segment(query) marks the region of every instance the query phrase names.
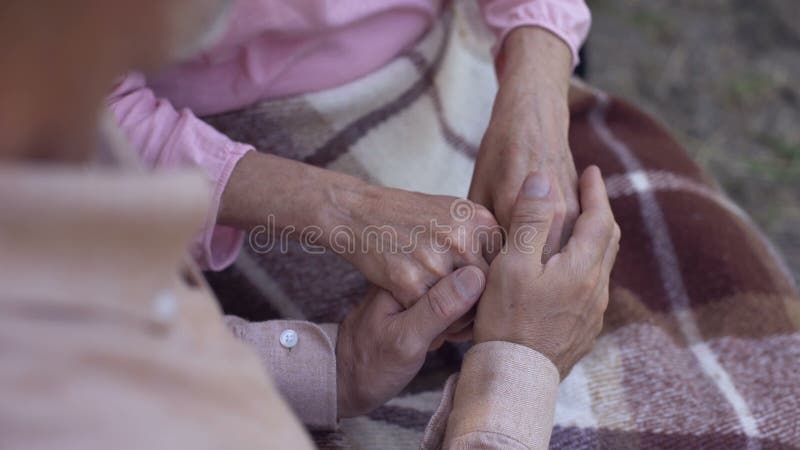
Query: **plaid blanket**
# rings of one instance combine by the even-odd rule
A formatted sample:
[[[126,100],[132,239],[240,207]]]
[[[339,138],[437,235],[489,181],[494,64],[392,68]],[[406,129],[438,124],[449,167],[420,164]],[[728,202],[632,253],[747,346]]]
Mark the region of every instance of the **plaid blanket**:
[[[629,104],[574,82],[570,102],[571,116],[570,143],[579,171],[591,163],[601,166],[623,238],[611,281],[611,296],[603,331],[593,351],[578,364],[560,386],[552,448],[800,448],[800,301],[793,279],[776,251],[737,206],[725,197],[707,175],[695,165],[663,126]],[[206,118],[213,126],[237,140],[254,144],[258,149],[356,175],[373,183],[430,193],[463,196],[467,193],[478,145],[487,124],[497,86],[488,50],[491,40],[471,2],[458,2],[417,46],[373,74],[335,89],[259,104],[241,111]],[[262,255],[248,246],[230,269],[207,275],[226,311],[255,321],[286,317],[323,322],[339,321],[364,295],[368,284],[355,269],[333,254],[309,254],[294,244]],[[417,448],[424,428],[439,399],[444,379],[459,367],[464,348],[447,345],[430,356],[419,375],[403,393],[369,415],[343,421],[341,432],[315,434],[319,446],[329,448]]]

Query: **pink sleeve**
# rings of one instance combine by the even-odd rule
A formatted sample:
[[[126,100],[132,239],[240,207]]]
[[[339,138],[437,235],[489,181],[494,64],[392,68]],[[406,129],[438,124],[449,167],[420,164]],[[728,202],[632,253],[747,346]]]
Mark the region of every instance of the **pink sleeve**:
[[[108,105],[125,135],[147,168],[200,167],[214,186],[211,205],[202,230],[192,241],[191,254],[204,269],[220,270],[231,264],[238,254],[244,239],[244,233],[231,227],[215,225],[221,196],[234,168],[243,155],[254,147],[232,141],[198,118],[189,110],[176,111],[168,101],[156,97],[146,85],[144,75],[133,73],[126,76],[117,84],[108,100]]]
[[[304,424],[311,429],[330,430],[338,428],[337,407],[338,399],[336,361],[336,345],[338,333],[338,326],[334,324],[315,324],[310,322],[293,320],[274,320],[262,322],[249,322],[236,316],[225,316],[225,322],[234,335],[254,349],[261,359],[275,382],[278,389]],[[290,331],[294,332],[294,342],[288,347],[281,342],[282,335]]]
[[[584,0],[479,0],[484,17],[487,24],[497,37],[497,41],[493,50],[496,55],[507,34],[515,28],[522,26],[538,26],[548,30],[564,41],[570,47],[573,57],[573,66],[577,65],[579,61],[578,50],[588,34],[591,22],[590,12]]]

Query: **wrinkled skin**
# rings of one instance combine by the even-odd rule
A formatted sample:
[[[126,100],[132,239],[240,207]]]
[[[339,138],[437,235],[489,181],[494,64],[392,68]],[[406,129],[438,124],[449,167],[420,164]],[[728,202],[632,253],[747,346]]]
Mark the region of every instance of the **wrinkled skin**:
[[[574,232],[561,252],[544,261],[542,251],[554,219],[555,192],[549,186],[546,194],[541,198],[519,195],[511,220],[511,237],[524,225],[538,230],[529,245],[533,251],[522,250],[510,237],[507,250],[493,261],[485,291],[480,301],[474,325],[474,339],[476,343],[499,340],[521,344],[549,357],[564,378],[576,362],[590,350],[602,327],[602,319],[609,300],[609,279],[619,246],[620,230],[614,219],[599,169],[590,166],[580,178],[581,213],[576,222]],[[526,186],[542,181],[546,176],[528,178]]]
[[[350,417],[365,413],[381,405],[407,385],[420,369],[430,346],[448,327],[472,308],[483,290],[485,283],[484,273],[474,266],[468,266],[445,277],[434,286],[407,310],[387,291],[375,288],[357,308],[350,312],[340,327],[336,348],[339,417]]]
[[[469,266],[445,277],[407,309],[387,291],[375,287],[363,303],[348,314],[340,328],[336,350],[340,417],[348,417],[369,412],[400,392],[419,371],[429,348],[436,345],[443,332],[477,303],[474,331],[474,342],[503,341],[522,345],[542,354],[551,360],[563,378],[591,348],[602,326],[602,317],[608,302],[609,277],[618,249],[620,232],[611,212],[601,175],[597,167],[590,167],[581,178],[581,214],[576,223],[575,231],[562,252],[543,262],[543,249],[553,221],[556,200],[547,175],[539,173],[527,177],[515,203],[506,247],[491,263],[488,279],[476,266]]]

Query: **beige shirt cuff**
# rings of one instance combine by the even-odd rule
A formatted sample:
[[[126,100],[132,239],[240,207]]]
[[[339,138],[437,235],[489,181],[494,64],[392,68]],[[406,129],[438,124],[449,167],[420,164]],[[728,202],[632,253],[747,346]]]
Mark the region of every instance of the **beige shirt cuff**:
[[[277,320],[253,323],[231,316],[225,316],[226,323],[237,337],[254,348],[266,366],[278,389],[304,424],[311,429],[331,430],[337,428],[337,390],[335,349],[338,330],[338,326],[334,324],[324,324],[320,325],[303,321]],[[297,337],[296,343],[290,348],[281,343],[281,334],[287,330],[293,330]]]
[[[459,378],[449,380],[450,389],[445,389],[442,404],[430,424],[423,442],[423,447],[460,448],[502,448],[547,449],[552,431],[557,394],[560,377],[557,369],[547,357],[524,346],[506,342],[492,341],[479,344],[470,349],[465,356]],[[430,428],[440,427],[446,423],[446,429],[438,433]],[[442,440],[436,439],[437,435],[445,434]],[[446,410],[452,408],[448,416]]]

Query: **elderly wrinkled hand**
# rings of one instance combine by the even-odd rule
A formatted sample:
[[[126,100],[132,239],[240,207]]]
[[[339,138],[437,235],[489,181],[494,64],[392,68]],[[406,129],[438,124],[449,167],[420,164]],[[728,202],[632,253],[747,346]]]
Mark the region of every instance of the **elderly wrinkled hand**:
[[[487,273],[491,257],[502,247],[502,233],[493,216],[487,209],[468,200],[442,195],[432,195],[365,184],[352,199],[341,201],[348,213],[338,218],[337,227],[346,226],[355,238],[353,251],[335,246],[333,250],[341,255],[362,272],[369,281],[391,292],[395,299],[408,309],[442,278],[460,267],[473,265]]]
[[[350,417],[365,413],[379,406],[402,390],[418,372],[432,343],[452,324],[470,310],[479,298],[485,285],[485,277],[482,271],[472,265],[460,269],[442,279],[407,310],[389,292],[375,287],[365,301],[349,313],[340,327],[336,350],[339,417]]]
[[[509,34],[503,48],[503,63],[499,68],[499,89],[495,101],[491,120],[482,140],[469,193],[470,199],[489,208],[502,226],[508,228],[515,200],[526,176],[533,171],[542,171],[551,174],[553,184],[554,216],[546,247],[548,255],[556,254],[569,237],[578,214],[577,175],[568,140],[569,114],[567,99],[572,60],[569,49],[560,39],[547,31],[534,27],[520,27]]]
[[[609,300],[609,277],[619,246],[620,230],[614,219],[599,168],[592,166],[585,170],[580,179],[581,213],[576,222],[573,234],[561,252],[544,261],[542,250],[553,222],[556,196],[549,177],[542,172],[528,176],[517,198],[511,217],[511,225],[506,247],[491,265],[486,288],[479,303],[473,330],[475,344],[487,341],[506,341],[526,346],[548,357],[555,364],[563,379],[576,362],[590,350],[602,327],[602,319]]]

